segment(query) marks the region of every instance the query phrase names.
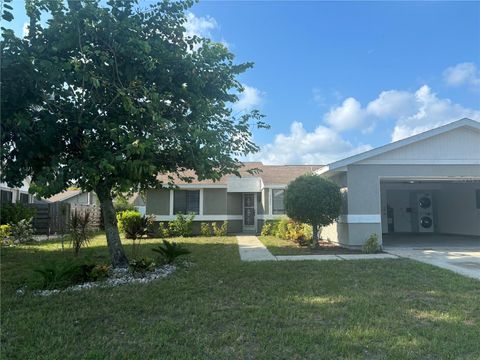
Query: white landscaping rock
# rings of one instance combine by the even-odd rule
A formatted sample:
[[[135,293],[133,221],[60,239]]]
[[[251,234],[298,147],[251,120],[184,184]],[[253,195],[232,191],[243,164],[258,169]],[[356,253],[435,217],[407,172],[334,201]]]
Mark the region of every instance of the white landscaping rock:
[[[90,282],[72,286],[62,290],[55,289],[53,290],[38,290],[33,292],[34,295],[39,296],[48,296],[62,292],[80,291],[95,288],[109,288],[129,284],[134,284],[138,283],[143,284],[148,283],[157,279],[166,277],[173,273],[177,268],[173,265],[164,265],[164,266],[157,268],[153,271],[145,273],[144,276],[138,276],[132,273],[126,268],[113,269],[109,278],[104,281]]]

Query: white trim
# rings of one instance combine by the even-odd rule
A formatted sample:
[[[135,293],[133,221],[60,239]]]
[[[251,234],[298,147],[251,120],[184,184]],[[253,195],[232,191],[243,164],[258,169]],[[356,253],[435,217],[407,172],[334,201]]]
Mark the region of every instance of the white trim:
[[[267,184],[269,185],[265,185],[264,188],[279,189],[286,189],[288,185],[286,184]]]
[[[447,132],[462,127],[469,127],[480,131],[480,122],[466,118],[464,118],[448,124],[423,132],[398,141],[390,143],[356,155],[328,164],[326,167],[322,168],[315,173],[322,174],[328,171],[341,171],[341,168],[373,157],[409,145]]]
[[[257,220],[276,220],[281,219],[287,217],[286,214],[274,214],[276,215],[268,214],[257,215]]]
[[[270,191],[269,215],[275,216],[277,215],[281,216],[283,216],[286,214],[273,214],[273,191],[271,190],[285,190],[285,188],[275,187],[277,188],[271,188]]]
[[[337,222],[339,223],[360,224],[366,224],[381,223],[381,215],[379,214],[349,214],[347,215],[340,215]]]
[[[204,190],[203,188],[199,190],[199,215],[202,216],[204,212]]]
[[[416,181],[476,181],[480,180],[480,176],[379,176],[380,183],[382,180],[395,181],[409,181],[407,180]]]
[[[169,215],[172,216],[173,216],[174,210],[174,190],[171,189],[170,192],[169,197],[170,195],[169,202]]]
[[[480,165],[480,160],[473,160],[475,159],[467,160],[461,160],[453,159],[449,160],[435,159],[429,160],[366,160],[359,162],[359,164],[372,165]]]
[[[225,184],[180,184],[176,186],[179,189],[192,189],[211,188],[227,188],[227,185]]]
[[[272,190],[270,187],[268,190],[268,195],[269,209],[268,214],[271,215],[273,214],[273,208],[272,210],[273,201],[272,194]]]
[[[195,221],[218,221],[239,220],[243,220],[243,216],[241,215],[195,215],[194,220]],[[156,221],[171,221],[175,220],[176,216],[172,215],[154,215]]]
[[[242,216],[241,214],[242,220],[242,230],[245,231],[257,231],[258,224],[257,217],[257,193],[255,192],[244,192],[246,193],[242,193]],[[245,195],[250,195],[248,194],[253,194],[254,202],[254,225],[250,226],[246,226],[244,217],[245,211]]]

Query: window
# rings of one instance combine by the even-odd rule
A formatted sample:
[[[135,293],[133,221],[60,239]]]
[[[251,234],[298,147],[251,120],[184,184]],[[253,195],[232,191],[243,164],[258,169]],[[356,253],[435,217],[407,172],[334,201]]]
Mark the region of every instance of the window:
[[[185,214],[192,213],[199,214],[200,190],[189,191],[191,190],[174,190],[174,214],[180,213]]]
[[[23,204],[28,204],[29,202],[29,195],[24,193],[20,193],[19,202]]]
[[[1,190],[1,200],[0,200],[2,204],[5,203],[12,203],[12,192],[10,191]]]
[[[282,189],[272,189],[272,214],[285,214],[284,199],[284,190]]]
[[[477,189],[476,192],[476,208],[479,209],[480,209],[480,189]]]

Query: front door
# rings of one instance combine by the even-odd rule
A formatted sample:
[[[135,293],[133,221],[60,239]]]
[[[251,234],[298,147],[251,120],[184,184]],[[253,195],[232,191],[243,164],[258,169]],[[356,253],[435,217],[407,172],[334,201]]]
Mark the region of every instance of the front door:
[[[243,231],[248,232],[256,232],[256,193],[243,193]]]

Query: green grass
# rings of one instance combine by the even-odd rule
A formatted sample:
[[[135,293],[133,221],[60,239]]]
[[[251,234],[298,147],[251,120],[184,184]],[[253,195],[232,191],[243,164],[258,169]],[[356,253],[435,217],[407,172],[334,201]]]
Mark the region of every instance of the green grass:
[[[2,249],[1,309],[2,321],[1,347],[2,359],[194,359],[343,359],[479,359],[480,307],[480,283],[445,270],[407,260],[323,261],[243,263],[239,261],[238,250],[234,236],[226,238],[188,238],[178,239],[193,252],[187,257],[195,265],[179,270],[170,277],[144,285],[139,284],[55,295],[45,298],[30,295],[17,296],[14,291],[25,282],[32,286],[42,282],[32,270],[44,262],[72,255],[60,252],[58,242]],[[99,236],[80,255],[101,262],[108,258],[103,236]],[[142,246],[144,254],[151,256],[149,248],[160,240],[152,240]]]
[[[324,255],[347,254],[357,254],[362,252],[359,250],[353,250],[336,246],[332,244],[328,244],[328,247],[322,246],[316,249],[312,249],[308,246],[300,246],[291,240],[281,239],[275,236],[260,236],[259,239],[268,249],[273,255]]]

